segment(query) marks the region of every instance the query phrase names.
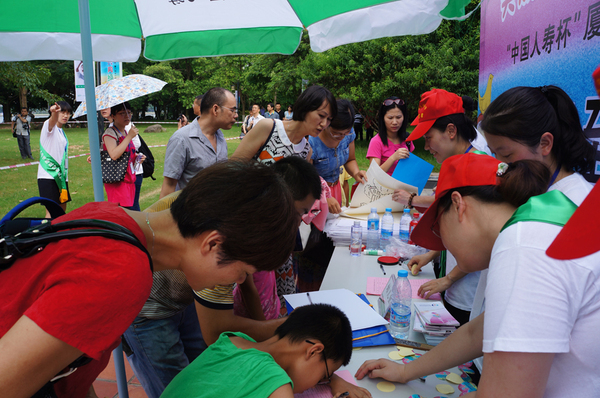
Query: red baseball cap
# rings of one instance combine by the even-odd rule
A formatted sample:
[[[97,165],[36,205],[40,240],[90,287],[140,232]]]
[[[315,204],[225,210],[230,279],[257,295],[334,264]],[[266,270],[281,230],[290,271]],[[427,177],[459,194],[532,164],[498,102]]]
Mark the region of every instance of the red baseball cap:
[[[490,156],[471,153],[456,155],[448,158],[442,163],[435,195],[436,199],[423,215],[411,234],[411,240],[418,245],[433,250],[446,250],[441,239],[433,233],[432,227],[437,219],[439,200],[448,192],[457,188],[469,186],[480,186],[497,185],[499,181],[498,176],[503,174],[508,165]]]
[[[410,141],[415,140],[423,136],[432,127],[436,120],[444,116],[460,113],[465,113],[462,98],[455,94],[442,89],[433,89],[433,90],[423,93],[419,102],[418,115],[410,125],[416,126],[406,141]]]
[[[564,260],[584,257],[594,253],[600,250],[600,184],[597,183],[589,194],[562,229],[553,242],[546,251],[547,255],[555,259]]]

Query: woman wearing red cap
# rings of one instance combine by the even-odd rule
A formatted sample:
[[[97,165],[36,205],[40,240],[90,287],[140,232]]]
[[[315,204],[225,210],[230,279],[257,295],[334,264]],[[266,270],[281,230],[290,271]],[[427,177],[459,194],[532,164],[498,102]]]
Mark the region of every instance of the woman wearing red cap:
[[[435,89],[423,94],[420,101],[418,115],[412,124],[416,126],[406,141],[411,141],[426,136],[425,149],[430,151],[434,156],[437,162],[441,163],[450,156],[472,152],[483,154],[485,153],[477,148],[485,149],[485,140],[478,144],[478,133],[472,122],[466,115],[465,110],[473,111],[473,100],[469,97],[462,97],[441,89]],[[446,292],[444,296],[444,305],[453,316],[462,324],[468,322],[473,301],[479,278],[479,273],[467,274],[456,268],[456,261],[452,254],[445,252],[432,251],[421,255],[413,257],[408,264],[411,269],[414,265],[414,273],[429,262],[441,255],[440,263],[441,271],[439,277],[422,285],[419,290],[419,294],[427,298],[437,292]],[[434,196],[418,196],[403,190],[396,190],[392,196],[394,200],[410,207],[417,207],[424,211],[434,200]]]
[[[423,94],[419,103],[418,114],[411,125],[416,126],[405,141],[409,142],[425,136],[425,145],[424,149],[430,151],[438,163],[441,163],[450,156],[477,151],[483,152],[485,145],[473,144],[474,140],[479,142],[478,135],[473,123],[467,116],[465,112],[466,99],[472,107],[472,99],[468,97],[462,97],[442,89],[434,89]],[[396,190],[393,195],[394,200],[410,207],[427,208],[435,200],[430,196],[416,196],[404,190]]]
[[[384,100],[379,109],[378,114],[378,119],[379,133],[370,140],[366,158],[370,161],[377,163],[381,169],[391,175],[393,174],[398,160],[407,158],[410,154],[408,146],[405,142],[407,135],[406,129],[408,124],[408,113],[406,103],[398,97],[393,96]],[[414,145],[411,145],[411,151],[414,150]]]
[[[419,245],[434,249],[447,248],[456,255],[460,268],[468,272],[490,268],[485,295],[486,312],[462,327],[427,354],[406,365],[381,359],[364,363],[355,376],[360,379],[367,375],[404,383],[410,380],[449,368],[484,354],[484,368],[478,390],[469,396],[562,397],[596,397],[600,395],[600,375],[597,371],[600,348],[595,338],[600,322],[600,253],[569,261],[553,260],[545,252],[577,207],[558,189],[545,193],[551,177],[549,169],[542,163],[530,160],[517,161],[509,165],[490,157],[469,154],[448,158],[442,166],[436,198],[415,229],[411,238]]]

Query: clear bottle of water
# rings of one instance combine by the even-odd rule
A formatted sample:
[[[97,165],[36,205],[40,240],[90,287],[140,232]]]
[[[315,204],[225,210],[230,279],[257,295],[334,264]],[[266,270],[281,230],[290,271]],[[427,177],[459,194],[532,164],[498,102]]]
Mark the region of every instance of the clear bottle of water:
[[[360,256],[362,249],[362,228],[359,221],[355,221],[353,226],[351,228],[351,242],[350,251],[352,256]]]
[[[394,338],[407,339],[409,333],[411,317],[412,297],[412,291],[411,286],[408,280],[408,271],[404,270],[399,270],[392,294],[390,310],[390,333]]]
[[[371,213],[369,214],[367,223],[368,223],[367,239],[366,248],[368,250],[379,250],[379,216],[376,208],[371,208]]]
[[[385,214],[383,216],[381,220],[381,234],[380,247],[385,251],[391,237],[393,233],[393,224],[394,222],[391,208],[386,208]]]
[[[400,240],[406,243],[408,243],[409,239],[410,225],[411,219],[410,214],[410,210],[411,209],[405,208],[403,212],[403,214],[400,220],[399,231],[399,236]]]

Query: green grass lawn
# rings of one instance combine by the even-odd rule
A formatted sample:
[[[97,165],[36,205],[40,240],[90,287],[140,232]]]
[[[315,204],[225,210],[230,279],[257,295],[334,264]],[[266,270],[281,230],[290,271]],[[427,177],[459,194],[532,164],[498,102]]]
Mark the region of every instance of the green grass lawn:
[[[38,195],[37,178],[38,165],[30,165],[0,171],[0,178],[2,189],[2,193],[0,197],[0,215],[2,216],[22,200]],[[67,211],[72,210],[94,200],[91,173],[91,167],[86,160],[86,156],[69,159],[69,185],[72,201],[68,204]],[[140,207],[144,209],[158,200],[162,181],[163,165],[166,146],[150,148],[155,158],[155,181],[148,178],[144,179],[140,197]],[[9,128],[2,128],[0,132],[0,167],[19,164],[23,164],[18,148],[17,140],[13,137]],[[89,153],[89,142],[87,129],[81,128],[70,128],[65,130],[70,144],[68,155],[72,156]],[[170,137],[176,129],[176,124],[165,124],[167,131],[162,133],[143,133],[144,125],[139,126],[143,137],[149,146],[160,145],[166,145]],[[365,170],[369,167],[366,155],[368,145],[366,141],[356,141],[356,158],[360,168]],[[439,171],[439,166],[430,154],[422,149],[424,141],[420,139],[416,144],[415,154],[435,165],[434,172]],[[32,153],[36,161],[39,159],[39,145],[40,129],[31,131],[31,141]],[[46,211],[40,206],[35,206],[30,210],[26,212],[22,216],[37,217],[43,217]],[[240,129],[236,124],[231,130],[223,132],[226,138],[239,137]],[[233,153],[239,144],[239,140],[234,139],[227,142],[229,156]]]

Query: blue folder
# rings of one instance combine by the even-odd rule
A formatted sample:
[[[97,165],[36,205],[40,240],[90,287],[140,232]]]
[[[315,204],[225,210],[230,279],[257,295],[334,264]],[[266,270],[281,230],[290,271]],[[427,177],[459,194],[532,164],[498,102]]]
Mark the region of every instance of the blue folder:
[[[383,345],[391,345],[396,344],[394,340],[387,330],[387,326],[383,325],[354,331],[352,333],[353,339],[359,337],[378,333],[384,331],[386,332],[378,335],[358,340],[353,340],[353,347],[363,347]],[[371,306],[371,305],[366,296],[362,294],[357,294],[361,299]],[[289,314],[294,310],[286,300],[286,307]]]
[[[383,345],[394,345],[395,341],[390,334],[385,325],[382,325],[369,328],[353,331],[353,339],[359,337],[378,333],[384,331],[386,332],[378,335],[358,340],[353,340],[353,347],[363,347]],[[364,301],[371,306],[372,306],[369,301],[365,295],[359,293],[358,296]]]
[[[392,175],[392,177],[406,184],[414,186],[418,188],[418,194],[421,194],[434,167],[433,165],[413,154],[410,154],[409,158],[399,160]]]

